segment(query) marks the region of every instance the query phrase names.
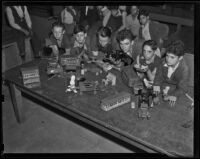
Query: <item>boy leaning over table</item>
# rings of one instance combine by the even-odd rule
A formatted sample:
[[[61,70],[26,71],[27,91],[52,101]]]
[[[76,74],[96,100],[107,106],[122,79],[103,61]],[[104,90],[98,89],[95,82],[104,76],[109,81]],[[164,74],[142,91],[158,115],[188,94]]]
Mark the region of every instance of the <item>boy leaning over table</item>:
[[[74,28],[74,32],[73,30],[74,35],[72,39],[71,40],[71,44],[72,42],[73,46],[70,51],[70,55],[74,57],[78,57],[83,58],[86,60],[88,60],[88,55],[90,51],[90,40],[88,36],[87,37],[87,33],[85,27],[81,25],[77,24]]]
[[[45,44],[46,47],[52,48],[52,52],[54,56],[59,56],[57,55],[67,53],[69,54],[70,49],[72,45],[71,42],[70,37],[65,33],[65,29],[64,24],[63,24],[60,22],[56,22],[52,24],[52,33],[48,39],[46,39]]]
[[[187,94],[188,85],[187,81],[188,75],[188,67],[185,62],[183,58],[184,54],[184,45],[182,41],[178,40],[174,41],[172,41],[168,47],[166,49],[166,56],[162,62],[161,66],[159,68],[154,80],[154,84],[153,89],[156,94],[160,93],[161,92],[165,101],[169,101],[170,106],[174,106],[176,102],[183,94]]]

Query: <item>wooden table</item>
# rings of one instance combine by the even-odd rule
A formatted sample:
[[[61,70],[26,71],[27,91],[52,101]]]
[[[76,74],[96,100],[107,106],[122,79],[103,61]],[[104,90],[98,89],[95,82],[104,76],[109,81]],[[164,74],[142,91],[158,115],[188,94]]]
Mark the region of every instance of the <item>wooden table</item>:
[[[125,86],[120,77],[120,72],[116,70],[110,71],[117,76],[117,84],[113,89],[109,89],[104,92],[99,91],[95,96],[92,92],[83,93],[83,95],[65,92],[66,86],[66,79],[62,77],[55,77],[49,80],[45,70],[47,65],[47,60],[36,60],[11,69],[5,72],[5,79],[9,86],[16,118],[19,123],[25,122],[25,115],[23,111],[23,103],[22,93],[30,96],[49,105],[50,106],[89,125],[113,136],[133,146],[150,153],[159,153],[174,156],[180,155],[185,156],[193,156],[193,127],[185,128],[181,125],[183,124],[191,119],[191,113],[187,106],[191,103],[184,97],[179,101],[175,107],[170,107],[167,103],[161,102],[161,104],[155,107],[150,110],[151,116],[151,120],[138,120],[137,109],[132,109],[130,102],[124,105],[106,112],[101,109],[100,104],[100,100],[110,94],[123,91],[132,92],[129,88]],[[22,78],[20,74],[20,68],[23,67],[35,66],[35,65],[39,66],[41,83],[41,89],[29,89],[23,86]],[[105,74],[98,76],[89,72],[87,76],[96,80]]]

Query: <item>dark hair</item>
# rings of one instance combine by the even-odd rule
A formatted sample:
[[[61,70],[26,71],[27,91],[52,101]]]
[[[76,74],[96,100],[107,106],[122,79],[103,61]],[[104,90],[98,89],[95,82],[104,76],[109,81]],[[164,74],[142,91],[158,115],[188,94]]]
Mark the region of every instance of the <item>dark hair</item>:
[[[146,16],[146,17],[149,16],[149,12],[147,10],[141,9],[140,11],[139,9],[139,13],[137,18],[138,18],[139,21],[141,15]]]
[[[97,36],[108,37],[110,38],[112,33],[110,28],[108,27],[101,26],[98,30],[97,32]]]
[[[86,33],[86,30],[84,26],[77,24],[74,28],[73,33],[76,34],[80,32],[82,32]]]
[[[64,31],[65,29],[64,24],[60,22],[54,22],[52,25],[52,29],[55,27],[61,27]]]
[[[116,38],[118,42],[122,41],[126,39],[129,39],[131,41],[135,39],[136,38],[132,33],[131,31],[127,29],[122,29],[124,30],[119,31]]]
[[[108,9],[111,10],[118,10],[119,6],[108,6]]]
[[[154,52],[158,47],[156,41],[152,40],[148,40],[144,42],[142,47],[143,49],[145,45],[147,45],[151,47]]]
[[[166,53],[171,53],[179,57],[184,55],[184,43],[180,40],[175,40],[173,41],[168,45],[166,49]]]

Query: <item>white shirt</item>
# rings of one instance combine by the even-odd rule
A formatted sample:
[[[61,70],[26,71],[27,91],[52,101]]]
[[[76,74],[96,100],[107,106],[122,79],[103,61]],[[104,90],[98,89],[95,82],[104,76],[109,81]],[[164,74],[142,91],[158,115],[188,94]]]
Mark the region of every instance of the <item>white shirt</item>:
[[[164,66],[167,67],[168,67],[168,72],[167,77],[170,79],[172,75],[178,67],[180,62],[178,62],[175,67],[168,66],[165,62]]]
[[[21,6],[14,6],[14,7],[16,10],[19,16],[19,17],[23,18],[25,15],[25,19],[27,24],[29,28],[32,28],[32,24],[28,11],[26,6],[24,6],[25,10],[24,8],[24,14],[22,9]],[[18,30],[22,29],[21,28],[17,23],[16,25],[15,21],[12,11],[10,7],[6,7],[6,12],[8,19],[10,25],[14,28]]]
[[[148,24],[144,25],[146,26],[142,25],[142,37],[146,40],[144,41],[148,40],[151,40],[151,37],[149,31],[149,22],[146,23]]]

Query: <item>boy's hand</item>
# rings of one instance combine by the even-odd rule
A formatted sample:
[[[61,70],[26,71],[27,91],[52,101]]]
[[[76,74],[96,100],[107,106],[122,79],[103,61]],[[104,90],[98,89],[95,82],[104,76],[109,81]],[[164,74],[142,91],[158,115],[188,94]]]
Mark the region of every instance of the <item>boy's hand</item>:
[[[177,100],[177,97],[173,96],[168,96],[169,103],[171,106],[172,108],[174,106]]]
[[[136,69],[141,67],[140,66],[139,64],[138,64],[134,64],[134,66]]]
[[[160,86],[153,86],[153,91],[156,95],[157,97],[160,92]]]

